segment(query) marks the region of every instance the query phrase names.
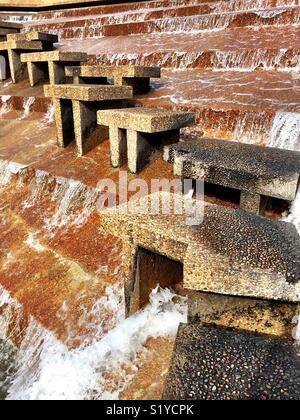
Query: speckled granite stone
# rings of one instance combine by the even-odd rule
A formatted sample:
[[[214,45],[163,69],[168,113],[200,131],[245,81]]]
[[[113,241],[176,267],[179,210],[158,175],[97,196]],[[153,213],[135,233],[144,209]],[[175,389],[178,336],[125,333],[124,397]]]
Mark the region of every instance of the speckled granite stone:
[[[106,127],[99,127],[99,136],[96,138],[90,136],[97,126],[97,111],[102,108],[106,109],[110,107],[125,106],[124,100],[132,98],[132,88],[123,86],[83,85],[46,85],[44,88],[45,96],[53,97],[54,105],[58,144],[61,147],[66,147],[74,138],[74,130],[78,154],[82,156],[100,143],[103,139],[108,137],[108,133]]]
[[[189,325],[181,325],[177,336],[176,345],[170,370],[168,374],[164,395],[164,399],[179,400],[298,400],[300,395],[300,359],[295,350],[293,343],[286,340],[258,335],[252,335],[242,332],[228,331],[224,329],[193,324]]]
[[[149,163],[151,155],[155,152],[161,143],[165,144],[169,144],[175,141],[179,141],[180,135],[180,128],[195,124],[195,114],[191,113],[142,108],[129,108],[125,109],[98,111],[98,124],[110,127],[110,145],[112,166],[118,167],[120,163],[126,161],[126,152],[130,172],[137,173],[145,167]],[[127,150],[121,142],[127,143]],[[126,136],[121,130],[127,130]]]
[[[292,201],[295,197],[297,191],[300,175],[300,153],[292,151],[285,150],[211,139],[199,139],[199,140],[167,146],[164,155],[165,160],[171,163],[175,163],[175,169],[176,175],[196,179],[204,179],[208,182],[249,192]]]

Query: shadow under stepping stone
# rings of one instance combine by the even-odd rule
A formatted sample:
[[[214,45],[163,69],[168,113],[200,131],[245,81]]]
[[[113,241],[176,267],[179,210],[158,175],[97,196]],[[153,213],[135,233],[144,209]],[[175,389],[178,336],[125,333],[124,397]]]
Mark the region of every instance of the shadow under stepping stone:
[[[241,208],[252,213],[259,214],[263,212],[264,197],[270,197],[288,201],[293,201],[296,195],[300,177],[300,153],[293,151],[213,139],[201,138],[193,141],[166,146],[164,152],[164,159],[168,162],[174,164],[174,174],[183,178],[202,179],[209,183],[239,190],[241,194]]]

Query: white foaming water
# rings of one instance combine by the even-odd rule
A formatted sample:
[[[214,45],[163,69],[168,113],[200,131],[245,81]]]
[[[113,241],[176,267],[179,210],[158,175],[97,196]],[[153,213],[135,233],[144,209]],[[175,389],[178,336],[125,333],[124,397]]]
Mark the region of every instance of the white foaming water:
[[[216,50],[212,56],[213,71],[253,71],[257,69],[271,70],[276,69],[280,71],[292,72],[299,68],[300,62],[300,58],[298,54],[295,54],[294,59],[291,66],[287,68],[284,59],[288,49],[280,49],[275,55],[273,51],[269,51],[265,49],[256,49],[254,50],[244,49],[238,50],[230,50],[228,51]]]
[[[299,190],[294,201],[291,206],[291,207],[288,215],[284,214],[283,219],[283,221],[293,223],[296,227],[300,235],[300,188]]]
[[[300,114],[298,113],[282,112],[280,111],[276,113],[270,135],[269,140],[267,145],[270,147],[274,147],[278,148],[291,150],[300,151]]]
[[[267,146],[272,147],[296,151],[300,151],[300,114],[296,113],[282,112],[281,111],[276,113],[276,115],[274,119]],[[294,224],[300,235],[300,188],[295,199],[291,206],[289,213],[283,215],[283,221],[289,222]]]
[[[8,394],[8,400],[54,400],[117,399],[134,375],[138,368],[138,361],[141,354],[147,354],[146,343],[148,339],[161,337],[172,338],[176,335],[179,323],[186,322],[187,316],[186,302],[184,298],[180,298],[168,289],[157,289],[152,293],[150,303],[144,310],[129,318],[124,320],[124,308],[118,307],[120,323],[104,337],[85,347],[70,351],[50,333],[35,321],[31,319],[20,347],[17,363],[17,370]],[[9,324],[16,309],[21,313],[20,306],[10,298],[7,292],[0,290],[0,336],[7,338]]]
[[[35,101],[35,97],[30,97],[26,99],[25,98],[23,105],[23,111],[24,109],[22,116],[18,119],[21,120],[22,120],[28,117],[28,116]]]
[[[293,319],[293,323],[297,325],[295,327],[293,330],[293,337],[295,340],[300,342],[300,315],[298,315]]]
[[[1,100],[2,104],[0,110],[0,118],[3,115],[7,114],[11,109],[11,95],[3,95],[5,96],[1,96]]]
[[[88,218],[95,209],[95,206],[99,195],[98,191],[87,187],[78,181],[65,179],[66,178],[57,178],[57,181],[55,189],[52,195],[51,201],[57,203],[53,217],[45,220],[45,227],[51,232],[56,229],[65,226],[80,226],[85,223]]]
[[[23,208],[30,208],[38,204],[43,200],[50,200],[50,210],[51,216],[45,219],[44,226],[50,235],[54,234],[57,229],[67,226],[73,228],[82,226],[96,208],[96,203],[99,196],[99,191],[95,189],[89,188],[79,181],[67,179],[62,177],[54,177],[43,171],[37,170],[35,176],[31,182],[29,195],[23,203]]]
[[[47,112],[43,120],[43,121],[46,125],[51,124],[54,122],[54,104],[52,103],[51,102],[48,108]]]
[[[17,163],[4,160],[0,160],[0,188],[7,186],[11,181],[13,176],[13,175],[17,175],[22,169],[26,168],[26,166]]]

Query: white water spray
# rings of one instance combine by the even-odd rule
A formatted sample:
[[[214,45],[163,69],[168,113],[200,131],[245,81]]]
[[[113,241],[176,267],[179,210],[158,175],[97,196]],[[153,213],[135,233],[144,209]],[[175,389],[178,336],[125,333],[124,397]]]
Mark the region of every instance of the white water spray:
[[[11,108],[11,95],[3,95],[5,96],[1,96],[1,100],[2,104],[0,110],[0,117],[10,112]]]
[[[95,341],[89,346],[70,351],[49,332],[44,329],[35,320],[31,319],[20,348],[17,363],[17,371],[10,386],[8,400],[53,400],[116,399],[133,377],[138,368],[138,362],[141,356],[147,354],[146,344],[148,339],[161,337],[174,338],[177,332],[179,323],[186,322],[187,315],[185,299],[177,297],[174,293],[167,289],[163,290],[156,289],[152,294],[150,303],[144,310],[129,318],[124,320],[123,308],[118,308],[121,312],[121,322],[103,338]],[[0,307],[1,311],[0,322],[0,334],[6,337],[9,329],[7,319],[2,322],[2,318],[10,318],[14,308],[18,306],[3,289],[0,295]]]
[[[274,147],[278,148],[291,150],[300,151],[300,113],[280,112],[282,111],[276,113],[268,144],[266,144],[270,147]]]
[[[25,98],[23,105],[23,113],[19,120],[23,120],[27,118],[29,115],[32,107],[35,101],[35,97],[30,97],[26,99]]]

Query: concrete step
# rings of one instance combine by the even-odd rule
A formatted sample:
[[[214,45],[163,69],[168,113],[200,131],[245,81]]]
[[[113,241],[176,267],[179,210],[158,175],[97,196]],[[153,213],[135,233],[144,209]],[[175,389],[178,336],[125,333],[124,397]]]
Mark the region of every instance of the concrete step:
[[[272,197],[293,202],[296,196],[300,179],[300,152],[291,151],[227,141],[208,139],[198,139],[185,143],[179,143],[165,147],[164,154],[165,160],[174,165],[174,174],[184,179],[188,178],[193,179],[204,180],[210,183],[232,188],[241,191],[241,207],[246,210],[260,213],[263,197]]]
[[[288,71],[297,70],[299,66],[299,48],[297,40],[300,35],[299,27],[290,26],[286,27],[277,27],[273,26],[268,28],[260,28],[259,32],[252,27],[229,29],[223,32],[221,38],[218,32],[213,31],[196,35],[187,33],[171,34],[144,34],[120,37],[108,37],[97,39],[89,39],[83,40],[79,43],[73,40],[64,41],[60,47],[65,50],[74,51],[84,48],[91,57],[90,64],[113,65],[124,65],[128,64],[180,68],[212,68],[218,70],[231,70],[280,69]],[[276,46],[272,40],[277,39]]]
[[[207,4],[212,7],[221,3],[227,3],[214,0],[158,0],[151,1],[131,2],[119,4],[115,4],[81,8],[75,8],[67,10],[44,12],[39,13],[34,16],[34,20],[51,20],[56,19],[79,18],[87,16],[94,16],[107,15],[111,16],[115,14],[128,14],[137,12],[142,10],[146,12],[158,9],[173,9],[178,7],[203,5]],[[289,4],[295,0],[286,0]],[[266,0],[268,3],[274,0]],[[275,0],[279,2],[283,0]],[[242,1],[246,4],[245,0]]]
[[[229,331],[223,329],[194,324],[190,325],[181,325],[177,338],[171,366],[166,383],[164,398],[168,400],[298,400],[300,391],[300,358],[297,354],[293,343],[288,341],[265,336],[247,334],[243,332]]]
[[[137,200],[136,205],[143,210],[143,214],[130,212],[126,204],[114,209],[108,209],[101,212],[101,224],[104,230],[113,234],[132,244],[129,256],[130,260],[139,248],[147,249],[183,264],[183,287],[192,290],[239,297],[298,303],[300,299],[300,237],[294,225],[288,223],[269,220],[243,211],[205,203],[199,199],[190,213],[177,210],[184,199],[177,193],[163,192],[151,194]],[[168,215],[160,213],[159,203],[171,203]],[[158,203],[158,210],[154,214],[149,208],[149,203]],[[129,261],[135,266],[134,261]]]
[[[272,9],[268,9],[260,11],[248,12],[236,12],[216,14],[209,14],[192,16],[176,17],[172,17],[161,19],[153,19],[142,22],[134,22],[111,25],[104,25],[103,32],[103,36],[118,36],[145,33],[156,33],[189,32],[198,33],[215,30],[222,30],[235,27],[264,26],[292,25],[299,22],[300,14],[300,9],[290,8],[280,10]]]
[[[196,69],[190,69],[178,71],[163,69],[162,78],[158,83],[152,82],[153,90],[146,95],[135,97],[135,104],[150,107],[189,112],[195,112],[197,116],[197,127],[184,131],[183,136],[188,138],[192,135],[213,138],[236,140],[246,143],[257,144],[290,149],[300,151],[299,135],[300,111],[299,79],[295,78],[292,73],[273,71],[237,72],[233,71],[223,72],[204,71]],[[21,84],[18,93],[12,85],[5,87],[3,83],[1,92],[3,96],[12,96],[27,97],[36,96],[36,91],[31,91]],[[48,107],[49,100],[45,98],[45,107]],[[295,127],[292,131],[288,127]],[[41,91],[38,96],[43,96]]]

